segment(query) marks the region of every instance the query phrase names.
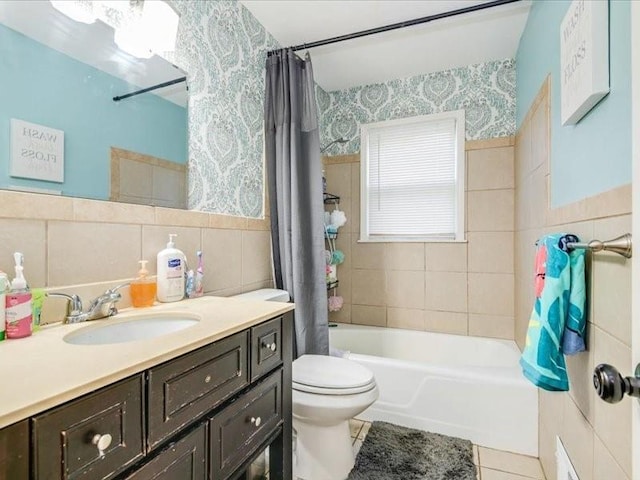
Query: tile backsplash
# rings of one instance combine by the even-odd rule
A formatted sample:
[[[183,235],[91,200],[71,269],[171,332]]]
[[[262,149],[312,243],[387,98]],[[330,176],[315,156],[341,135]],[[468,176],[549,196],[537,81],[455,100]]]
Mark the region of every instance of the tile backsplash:
[[[186,254],[189,266],[196,267],[196,250],[202,250],[205,268],[204,288],[206,293],[226,296],[272,285],[269,219],[252,219],[154,207],[25,193],[0,191],[0,201],[3,207],[0,217],[0,269],[13,276],[13,251],[22,251],[25,256],[25,275],[31,287],[43,287],[50,291],[79,294],[86,305],[90,300],[108,288],[132,279],[138,270],[138,259],[148,260],[148,270],[155,275],[157,253],[166,246],[169,232],[178,234],[176,245]],[[64,314],[65,300],[48,298],[43,309],[43,324],[61,320]],[[130,305],[127,289],[123,289],[123,299],[117,305],[122,308]]]

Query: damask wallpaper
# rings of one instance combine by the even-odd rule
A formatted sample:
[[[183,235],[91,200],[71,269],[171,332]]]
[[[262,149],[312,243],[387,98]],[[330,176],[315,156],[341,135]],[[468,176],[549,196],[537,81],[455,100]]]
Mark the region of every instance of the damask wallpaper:
[[[263,166],[263,115],[264,69],[266,52],[279,47],[277,42],[243,5],[234,0],[169,0],[181,16],[176,52],[166,57],[189,73],[189,183],[188,208],[209,212],[259,218],[263,212],[264,171]],[[330,154],[359,152],[358,124],[462,108],[466,110],[467,138],[472,139],[511,135],[515,130],[515,69],[513,60],[505,60],[329,93],[318,87],[316,91],[321,127],[321,146],[343,136],[350,139],[349,143],[332,147]]]
[[[369,123],[406,117],[461,109],[465,109],[466,127],[466,138],[470,140],[491,138],[515,134],[515,83],[515,60],[507,59],[444,71],[327,93],[320,89],[316,90],[320,114],[321,132],[321,146],[341,137],[348,139],[348,143],[334,145],[326,151],[331,155],[359,153],[359,124]]]
[[[188,112],[189,122],[189,183],[188,208],[209,212],[250,217],[261,217],[263,210],[263,115],[264,69],[266,52],[280,46],[244,6],[235,1],[171,0],[172,4],[181,16],[176,52],[167,58],[188,72],[189,98]]]

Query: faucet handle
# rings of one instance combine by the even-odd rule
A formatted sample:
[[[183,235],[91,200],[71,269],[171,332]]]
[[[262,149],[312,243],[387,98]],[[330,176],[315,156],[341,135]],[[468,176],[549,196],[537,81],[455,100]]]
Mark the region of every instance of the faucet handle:
[[[105,294],[110,295],[118,293],[119,296],[118,290],[127,286],[130,286],[130,282],[127,282],[107,290],[105,293]]]
[[[82,302],[79,296],[75,294],[71,295],[55,292],[47,292],[46,295],[48,297],[58,297],[67,299],[67,316],[78,315],[82,313],[83,307]]]

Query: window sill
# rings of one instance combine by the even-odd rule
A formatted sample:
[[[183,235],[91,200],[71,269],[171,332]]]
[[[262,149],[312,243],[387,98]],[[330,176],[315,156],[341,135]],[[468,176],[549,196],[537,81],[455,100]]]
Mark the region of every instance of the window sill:
[[[431,237],[381,237],[379,238],[366,239],[360,238],[357,239],[357,243],[468,243],[468,240],[466,238],[454,239],[439,239]]]

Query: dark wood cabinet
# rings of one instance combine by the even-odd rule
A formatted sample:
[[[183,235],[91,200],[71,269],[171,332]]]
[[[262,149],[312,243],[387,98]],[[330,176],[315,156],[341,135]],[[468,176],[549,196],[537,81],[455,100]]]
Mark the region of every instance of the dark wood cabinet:
[[[87,395],[0,430],[0,480],[124,479],[129,480],[219,480],[240,478],[261,449],[270,446],[271,479],[291,480],[291,419],[292,313],[288,313],[217,341]]]
[[[34,417],[32,422],[33,454],[33,474],[39,480],[78,479],[111,479],[144,457],[143,400],[143,379],[141,374],[134,377]]]
[[[25,479],[29,478],[29,421],[25,420],[0,430],[0,480],[12,480]]]
[[[206,443],[206,424],[201,424],[196,429],[179,440],[170,444],[140,468],[126,477],[127,480],[207,480],[206,462],[207,458]]]

